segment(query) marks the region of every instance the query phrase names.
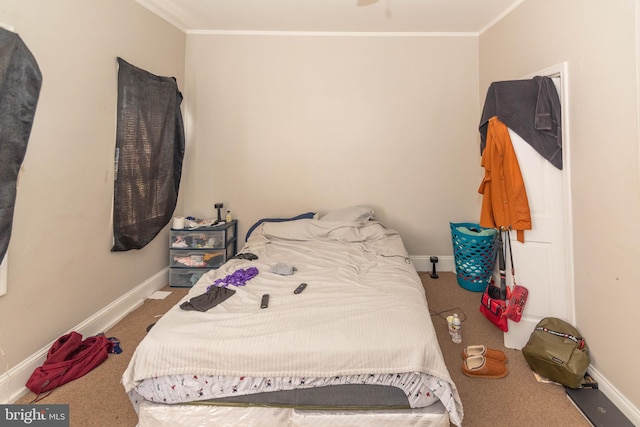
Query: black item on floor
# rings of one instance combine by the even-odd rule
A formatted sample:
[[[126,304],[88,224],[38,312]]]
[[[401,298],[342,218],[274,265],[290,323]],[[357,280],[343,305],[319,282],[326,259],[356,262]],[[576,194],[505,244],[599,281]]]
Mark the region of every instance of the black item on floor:
[[[635,427],[632,423],[599,389],[593,388],[582,388],[576,389],[566,388],[567,396],[575,405],[592,425],[599,427]]]
[[[432,256],[430,257],[430,261],[432,264],[432,272],[430,276],[431,278],[435,278],[434,279],[439,277],[436,270],[436,263],[438,263],[438,257],[436,256]]]

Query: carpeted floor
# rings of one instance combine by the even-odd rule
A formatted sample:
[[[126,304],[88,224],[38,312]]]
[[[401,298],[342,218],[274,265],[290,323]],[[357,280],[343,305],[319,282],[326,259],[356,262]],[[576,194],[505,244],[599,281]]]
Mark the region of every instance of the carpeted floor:
[[[468,291],[458,286],[454,273],[439,273],[439,279],[431,279],[429,273],[420,273],[421,278],[426,291],[430,310],[432,313],[442,313],[443,318],[456,311],[466,319],[462,324],[462,344],[454,344],[449,335],[446,320],[435,314],[432,318],[447,366],[460,394],[465,413],[463,426],[494,427],[525,426],[530,427],[547,426],[578,427],[591,425],[573,405],[567,397],[563,387],[557,385],[537,383],[520,350],[506,349],[503,344],[503,333],[479,313],[480,293]],[[462,363],[461,352],[465,345],[483,344],[489,347],[502,350],[507,354],[509,373],[504,379],[491,379],[471,378],[464,375],[461,370]]]
[[[502,344],[502,332],[489,323],[478,311],[480,294],[468,291],[458,286],[454,274],[441,272],[438,279],[431,279],[429,273],[420,273],[427,295],[433,321],[447,366],[461,396],[465,414],[463,425],[480,427],[543,426],[586,427],[590,425],[568,400],[561,386],[537,383],[520,351],[505,348]],[[110,355],[108,360],[85,376],[57,389],[38,403],[47,404],[65,403],[70,405],[70,426],[75,427],[85,427],[136,426],[137,417],[120,383],[120,379],[136,346],[146,334],[146,328],[187,293],[187,289],[166,287],[172,293],[164,300],[146,300],[143,305],[127,316],[110,330],[105,335],[120,338],[123,353]],[[482,379],[465,377],[461,371],[462,360],[460,354],[465,345],[482,344],[505,351],[509,359],[509,375],[502,379]],[[445,317],[457,311],[464,320],[462,324],[463,344],[454,344],[449,337]],[[16,403],[30,403],[35,396],[29,392]]]

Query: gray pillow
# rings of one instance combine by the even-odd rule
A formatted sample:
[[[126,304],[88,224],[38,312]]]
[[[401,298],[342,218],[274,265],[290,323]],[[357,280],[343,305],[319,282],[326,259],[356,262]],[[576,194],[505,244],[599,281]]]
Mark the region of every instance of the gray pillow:
[[[332,211],[321,217],[320,220],[331,221],[363,222],[370,220],[374,218],[374,214],[373,210],[367,207],[358,206],[354,207],[350,207]]]

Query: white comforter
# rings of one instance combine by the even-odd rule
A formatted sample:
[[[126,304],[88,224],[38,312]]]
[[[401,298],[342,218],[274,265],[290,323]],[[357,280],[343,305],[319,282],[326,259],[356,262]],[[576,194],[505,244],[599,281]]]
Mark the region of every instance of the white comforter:
[[[186,374],[265,377],[324,377],[376,373],[422,372],[437,377],[449,386],[450,396],[440,396],[455,425],[460,422],[462,409],[457,391],[446,368],[430,317],[422,285],[398,234],[374,221],[359,224],[306,219],[289,222],[261,224],[252,234],[242,252],[250,252],[260,257],[254,261],[235,259],[203,276],[190,291],[185,300],[204,293],[209,285],[241,268],[257,267],[260,273],[241,287],[230,286],[237,291],[232,297],[206,312],[186,311],[176,305],[161,318],[137,348],[122,379],[128,393],[142,380],[159,376]],[[288,276],[270,273],[269,269],[278,262],[296,266],[295,274]],[[260,309],[261,296],[270,293],[269,308]],[[309,286],[297,296],[292,292],[303,281]]]

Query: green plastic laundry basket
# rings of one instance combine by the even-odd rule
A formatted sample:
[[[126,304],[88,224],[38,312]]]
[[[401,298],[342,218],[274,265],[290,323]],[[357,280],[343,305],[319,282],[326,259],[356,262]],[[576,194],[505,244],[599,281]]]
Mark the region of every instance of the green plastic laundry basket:
[[[457,279],[459,285],[465,289],[476,292],[483,292],[491,279],[496,259],[498,247],[498,233],[496,229],[484,228],[474,223],[450,223]]]

